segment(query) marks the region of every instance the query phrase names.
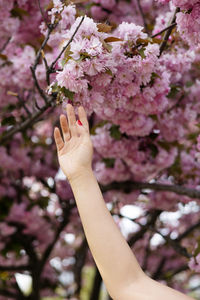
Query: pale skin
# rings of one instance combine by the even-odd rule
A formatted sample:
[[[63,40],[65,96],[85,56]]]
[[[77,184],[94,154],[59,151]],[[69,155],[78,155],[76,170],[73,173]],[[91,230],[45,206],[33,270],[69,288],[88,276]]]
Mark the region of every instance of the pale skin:
[[[60,123],[62,132],[62,136],[58,127],[54,127],[54,137],[57,148],[58,160],[61,168],[70,183],[75,199],[89,247],[108,291],[111,297],[115,300],[188,300],[193,299],[148,277],[143,271],[137,261],[132,251],[118,228],[109,211],[105,203],[97,181],[92,169],[93,146],[90,138],[89,127],[86,113],[82,105],[78,109],[78,116],[83,126],[78,124],[72,104],[67,104],[67,118],[63,113],[60,117]]]

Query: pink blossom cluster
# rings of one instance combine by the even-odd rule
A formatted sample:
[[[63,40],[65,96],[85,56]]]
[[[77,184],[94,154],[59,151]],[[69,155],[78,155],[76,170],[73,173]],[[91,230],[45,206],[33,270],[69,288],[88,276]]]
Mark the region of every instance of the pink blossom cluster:
[[[69,91],[74,93],[74,102],[80,102],[91,111],[93,110],[100,118],[109,120],[119,125],[121,131],[131,135],[145,136],[151,132],[154,123],[148,115],[158,114],[165,110],[168,105],[167,95],[170,90],[169,84],[170,80],[170,74],[165,67],[160,65],[158,58],[159,48],[157,44],[149,44],[139,51],[133,49],[136,44],[138,39],[147,39],[147,34],[143,33],[141,26],[124,22],[119,25],[114,37],[98,30],[98,25],[91,19],[86,16],[75,38],[71,44],[67,62],[64,65],[60,61],[60,67],[64,70],[57,72],[56,81],[52,83],[50,90],[55,83],[61,88],[63,87]],[[80,16],[72,26],[70,30],[64,35],[65,40],[64,45],[65,45],[76,28],[80,21]],[[126,118],[121,117],[126,114]],[[132,122],[134,117],[135,123]]]
[[[189,265],[190,269],[198,273],[200,272],[200,253],[198,254],[194,257],[191,258],[188,265]]]
[[[180,1],[174,0],[173,2],[176,6],[181,8],[182,11],[177,14],[177,20],[176,18],[177,23],[177,27],[179,32],[181,36],[188,44],[192,49],[200,43],[199,30],[200,32],[200,22],[199,18],[200,12],[200,1],[196,0],[190,1]]]
[[[48,243],[52,240],[53,236],[53,232],[49,223],[43,218],[44,212],[41,211],[38,206],[34,206],[31,210],[28,210],[26,204],[24,203],[20,203],[22,204],[14,204],[11,209],[7,218],[7,221],[13,223],[11,222],[16,222],[24,225],[23,233],[26,235],[30,235],[36,238],[35,245],[36,246],[38,246],[41,251],[45,248]]]
[[[93,169],[100,184],[107,185],[114,181],[120,183],[126,181],[154,181],[160,184],[177,184],[190,188],[199,189],[200,165],[200,149],[199,126],[200,122],[199,81],[200,48],[189,49],[181,40],[198,42],[198,13],[199,1],[159,1],[171,5],[160,5],[156,0],[140,0],[147,24],[147,31],[143,28],[144,24],[136,1],[113,1],[95,0],[83,5],[85,12],[91,17],[86,17],[70,45],[56,66],[57,72],[50,75],[50,90],[64,93],[63,100],[69,99],[76,105],[83,104],[92,123],[91,136],[95,151],[93,162]],[[58,283],[60,274],[64,271],[73,271],[76,252],[83,241],[82,227],[71,189],[66,180],[56,179],[58,165],[52,131],[53,127],[58,124],[58,118],[68,101],[45,111],[37,123],[12,137],[5,146],[0,146],[0,169],[1,173],[0,192],[0,205],[2,210],[0,226],[0,266],[20,266],[28,263],[30,258],[20,243],[20,254],[18,248],[10,252],[10,244],[15,242],[10,238],[19,233],[17,228],[22,228],[21,236],[28,240],[32,239],[31,246],[36,255],[42,255],[56,235],[57,230],[67,215],[66,227],[62,231],[46,263],[41,278],[49,283],[49,289],[42,289],[41,295],[49,296],[54,294],[54,288]],[[0,61],[1,72],[0,79],[1,98],[0,105],[1,109],[0,122],[8,121],[0,129],[1,133],[30,118],[20,101],[23,100],[32,113],[35,99],[41,108],[44,103],[37,90],[29,68],[35,61],[36,53],[47,34],[47,28],[36,1],[27,0],[9,1],[2,1],[0,3],[0,46],[1,50]],[[144,213],[135,221],[145,225],[152,210],[177,211],[179,205],[186,206],[194,201],[198,207],[199,200],[169,192],[136,190],[126,193],[122,190],[109,190],[104,195],[105,201],[115,205],[114,213],[118,214],[124,205],[133,204],[142,207]],[[48,8],[49,0],[40,0],[42,10],[46,21],[57,25],[51,34],[43,53],[49,66],[55,60],[62,49],[69,41],[81,20],[81,5],[64,5],[64,1],[54,0],[52,8]],[[165,244],[156,246],[151,244],[152,232],[148,231],[134,246],[134,251],[141,264],[146,264],[146,271],[154,275],[163,257],[166,261],[161,272],[165,273],[187,265],[187,259]],[[189,227],[199,221],[199,211],[191,211],[179,218],[178,225],[158,220],[154,228],[162,233],[174,236],[184,233]],[[165,28],[174,12],[175,6],[182,10],[177,16],[179,32],[173,30],[165,50],[159,59],[159,40],[150,40],[151,28],[154,34]],[[191,253],[191,245],[195,245],[198,238],[198,229],[191,235],[185,237],[181,243],[193,257],[189,262],[190,269],[199,273],[199,254]],[[47,85],[44,63],[42,57],[36,69],[36,76],[41,87],[45,92]],[[188,268],[182,281],[175,278],[170,282],[171,286],[182,291],[192,271]],[[109,33],[103,31],[95,21],[104,23],[108,20],[114,29]],[[7,289],[12,291],[11,283],[15,283],[13,271],[6,280]],[[55,271],[51,261],[57,257],[60,261],[61,268]],[[65,240],[68,233],[74,236],[74,241],[70,244]],[[74,282],[70,285],[65,284],[65,289],[74,290]],[[91,256],[87,255],[86,264],[93,264]],[[149,246],[150,252],[146,261],[145,249]],[[118,218],[117,223],[119,227],[124,220]],[[68,211],[68,204],[75,205],[73,209]],[[135,227],[129,237],[140,229]],[[141,41],[145,46],[136,47]],[[35,183],[40,187],[36,190]]]
[[[51,20],[51,24],[57,24],[56,27],[56,31],[53,32],[50,36],[50,38],[48,44],[52,46],[53,47],[57,47],[61,42],[62,44],[63,36],[68,28],[69,29],[71,25],[75,22],[75,17],[76,11],[75,6],[71,4],[66,6],[62,1],[58,0],[54,0],[53,3],[53,8],[49,11],[48,12],[48,16],[49,14]],[[40,26],[41,33],[45,35],[46,37],[47,32],[47,28],[45,22],[42,22]]]
[[[172,0],[172,2],[175,6],[179,7],[184,10],[188,10],[193,8],[194,6],[195,5],[200,2],[198,1],[200,0],[189,0],[191,1],[185,0]]]
[[[90,8],[90,14],[94,20],[98,21],[103,21],[108,20],[112,24],[121,24],[124,20],[124,22],[133,23],[140,25],[144,25],[142,17],[140,13],[140,9],[137,1],[133,0],[128,1],[124,0],[113,1],[104,1],[97,0],[95,1],[90,1],[92,4]],[[146,18],[149,14],[149,11],[151,11],[151,18],[155,18],[162,12],[166,11],[167,7],[160,5],[157,1],[151,0],[141,0],[140,3],[145,16]]]
[[[166,168],[172,165],[176,157],[177,153],[177,149],[174,147],[168,152],[162,148],[155,144],[154,146],[158,152],[155,158],[152,151],[147,147],[148,143],[150,144],[150,140],[142,141],[137,140],[139,139],[133,138],[129,139],[123,138],[116,140],[110,136],[110,132],[111,124],[107,124],[102,127],[96,129],[96,134],[91,136],[93,144],[99,156],[97,157],[96,162],[94,159],[94,170],[99,181],[103,184],[108,184],[113,180],[117,181],[121,181],[122,176],[124,180],[149,180],[155,176],[164,168]],[[102,158],[115,159],[113,167],[106,166],[106,161]],[[98,161],[101,157],[102,162]]]
[[[10,11],[12,10],[14,5],[14,1],[9,1],[5,7],[5,2],[6,1],[2,0],[0,2],[0,48],[2,48],[5,43],[6,43],[7,39],[17,32],[20,25],[20,23],[19,19],[15,18],[12,18]]]
[[[159,15],[156,19],[156,25],[154,28],[153,32],[154,34],[158,32],[168,25],[174,13],[174,11],[176,7],[180,8],[180,13],[179,11],[176,15],[177,29],[180,35],[181,39],[185,41],[191,49],[193,49],[197,46],[199,45],[200,41],[199,35],[200,25],[199,17],[200,13],[200,4],[199,0],[189,1],[185,0],[181,1],[177,0],[172,0],[170,3],[170,11],[164,11],[164,13],[159,14]],[[160,3],[168,3],[169,1],[161,0]],[[169,42],[171,38],[170,36],[169,40]]]
[[[170,2],[170,0],[157,0],[158,2],[162,4],[166,4]]]

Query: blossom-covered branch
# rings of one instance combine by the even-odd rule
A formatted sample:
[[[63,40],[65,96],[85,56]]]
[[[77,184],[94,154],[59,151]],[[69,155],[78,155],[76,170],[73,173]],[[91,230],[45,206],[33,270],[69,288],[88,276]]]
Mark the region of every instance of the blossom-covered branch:
[[[52,108],[56,106],[56,102],[55,100],[57,96],[56,94],[51,95],[53,96],[48,97],[47,95],[40,86],[36,75],[36,69],[43,50],[49,39],[51,33],[55,27],[55,25],[53,25],[48,28],[48,32],[45,39],[42,44],[38,52],[34,63],[32,67],[31,65],[31,70],[34,81],[38,91],[40,95],[45,101],[45,105],[42,107],[38,107],[39,111],[35,112],[30,118],[19,124],[15,125],[15,127],[10,129],[1,136],[0,137],[0,143],[4,143],[10,139],[13,135],[20,131],[23,131],[34,124],[45,111],[50,107],[52,107]],[[50,68],[46,70],[47,74],[47,78],[49,78],[49,73],[53,70],[55,65],[57,61],[62,55],[63,53],[72,41],[76,34],[84,19],[84,17],[83,16],[80,22],[76,28],[69,41],[65,47],[64,46],[62,50],[58,56],[52,64],[51,64]]]

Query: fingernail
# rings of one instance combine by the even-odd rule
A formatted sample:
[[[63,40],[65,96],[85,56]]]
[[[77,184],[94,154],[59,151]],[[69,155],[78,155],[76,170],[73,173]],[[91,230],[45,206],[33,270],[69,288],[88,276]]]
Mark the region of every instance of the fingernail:
[[[81,126],[83,126],[83,125],[80,120],[78,120],[78,124]]]

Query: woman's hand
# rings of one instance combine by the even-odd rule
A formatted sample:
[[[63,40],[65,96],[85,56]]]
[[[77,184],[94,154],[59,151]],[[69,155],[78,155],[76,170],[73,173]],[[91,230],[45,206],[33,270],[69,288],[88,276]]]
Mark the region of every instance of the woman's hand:
[[[79,125],[76,119],[74,109],[71,104],[67,104],[67,112],[68,122],[65,115],[60,115],[60,122],[62,130],[63,137],[62,139],[61,134],[59,128],[55,126],[54,133],[54,138],[56,143],[58,158],[59,163],[62,170],[68,179],[70,181],[82,174],[88,170],[91,171],[92,169],[92,165],[93,147],[91,139],[90,140],[89,126],[86,113],[83,107],[81,105],[78,109],[79,120],[81,121],[82,125]]]

